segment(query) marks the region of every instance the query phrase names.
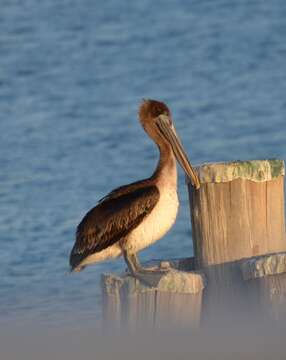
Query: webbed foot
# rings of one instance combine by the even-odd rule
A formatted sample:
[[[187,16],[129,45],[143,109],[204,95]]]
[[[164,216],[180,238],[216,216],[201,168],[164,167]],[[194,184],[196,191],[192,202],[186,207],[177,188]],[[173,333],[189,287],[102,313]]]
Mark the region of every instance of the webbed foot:
[[[158,266],[143,267],[140,263],[138,258],[136,254],[130,254],[124,251],[124,257],[131,275],[136,278],[143,282],[147,285],[152,287],[156,287],[160,280],[162,276],[164,276],[167,272],[171,270],[170,263],[165,261],[160,263],[160,265]]]

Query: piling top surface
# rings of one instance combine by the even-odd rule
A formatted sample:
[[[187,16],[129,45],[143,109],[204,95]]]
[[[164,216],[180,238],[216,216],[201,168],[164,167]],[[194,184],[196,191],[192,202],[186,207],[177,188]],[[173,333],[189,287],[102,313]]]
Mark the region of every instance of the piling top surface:
[[[160,275],[155,272],[146,276],[145,280],[149,283],[150,280],[155,280],[156,283],[151,286],[125,273],[120,275],[112,274],[102,274],[102,285],[105,292],[109,295],[116,296],[121,291],[125,291],[128,295],[143,293],[156,290],[156,291],[183,294],[195,294],[201,292],[205,286],[206,282],[204,274],[199,271],[190,271],[190,268],[193,268],[194,264],[194,258],[182,258],[182,259],[154,260],[144,264],[162,267],[163,264],[167,265],[168,271]]]
[[[286,254],[284,251],[283,253],[271,254],[258,257],[254,257],[241,262],[240,266],[244,280],[249,280],[263,277],[271,275],[275,275],[283,273],[286,273]]]
[[[213,183],[228,182],[237,179],[245,179],[250,180],[256,182],[260,182],[269,181],[278,177],[285,174],[285,165],[283,160],[277,159],[271,159],[269,160],[262,160],[240,161],[225,162],[213,163],[206,163],[199,166],[195,168],[200,179],[200,183]]]

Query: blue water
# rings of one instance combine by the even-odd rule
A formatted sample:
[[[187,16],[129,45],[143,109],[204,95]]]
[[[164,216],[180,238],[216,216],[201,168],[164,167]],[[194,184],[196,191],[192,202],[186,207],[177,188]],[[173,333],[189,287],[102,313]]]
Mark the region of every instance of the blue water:
[[[157,157],[156,149],[142,130],[137,120],[137,107],[143,97],[165,100],[172,110],[177,130],[193,163],[242,159],[286,158],[286,0],[197,1],[169,0],[120,1],[24,0],[2,0],[0,14],[0,235],[1,242],[0,263],[0,320],[17,321],[24,319],[59,325],[74,322],[94,321],[100,317],[100,273],[108,271],[119,271],[125,268],[122,260],[99,264],[73,276],[67,275],[69,252],[73,244],[75,228],[87,210],[95,205],[98,200],[114,187],[146,177],[153,171]],[[158,257],[179,257],[193,254],[187,195],[183,174],[179,174],[181,208],[177,223],[165,238],[140,254],[143,259]]]

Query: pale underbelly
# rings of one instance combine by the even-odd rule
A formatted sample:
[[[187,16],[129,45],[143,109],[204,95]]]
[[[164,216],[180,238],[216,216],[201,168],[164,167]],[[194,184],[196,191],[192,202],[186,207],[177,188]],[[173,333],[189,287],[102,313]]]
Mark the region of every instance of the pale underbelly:
[[[121,255],[122,253],[122,249],[119,243],[117,243],[101,251],[88,256],[80,263],[80,267],[82,267],[90,264],[100,262],[109,259],[115,258]]]
[[[175,222],[178,210],[179,203],[176,191],[172,190],[173,191],[167,191],[161,195],[158,203],[151,212],[137,227],[128,234],[126,238],[115,244],[97,253],[87,256],[80,264],[79,268],[94,263],[117,257],[122,255],[122,250],[126,250],[131,253],[135,253],[151,245],[165,235],[170,229]]]
[[[158,203],[148,216],[129,234],[123,244],[124,249],[128,250],[132,253],[135,253],[149,246],[158,240],[166,234],[170,229],[175,222],[178,210],[178,199],[176,191],[171,191],[161,195]]]

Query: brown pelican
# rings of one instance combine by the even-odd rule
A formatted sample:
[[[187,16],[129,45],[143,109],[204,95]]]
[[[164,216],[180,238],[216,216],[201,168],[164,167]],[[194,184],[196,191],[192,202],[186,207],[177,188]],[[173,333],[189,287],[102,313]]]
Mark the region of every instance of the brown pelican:
[[[97,206],[91,209],[84,217],[76,229],[76,240],[70,255],[70,261],[71,271],[81,271],[86,265],[123,255],[129,270],[133,275],[152,270],[143,268],[140,264],[137,256],[137,252],[147,247],[165,235],[175,222],[178,209],[176,159],[182,167],[196,189],[200,188],[200,182],[188,159],[174,127],[168,107],[162,102],[151,100],[144,100],[139,109],[139,116],[141,124],[146,132],[157,145],[159,150],[160,156],[157,166],[152,176],[146,179],[117,188],[100,200]]]

